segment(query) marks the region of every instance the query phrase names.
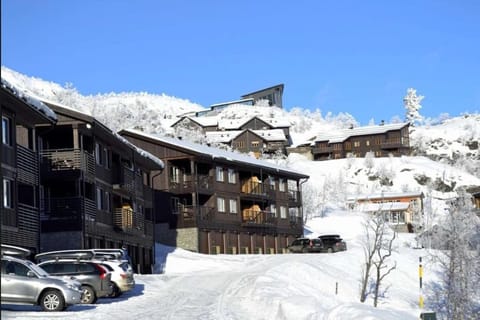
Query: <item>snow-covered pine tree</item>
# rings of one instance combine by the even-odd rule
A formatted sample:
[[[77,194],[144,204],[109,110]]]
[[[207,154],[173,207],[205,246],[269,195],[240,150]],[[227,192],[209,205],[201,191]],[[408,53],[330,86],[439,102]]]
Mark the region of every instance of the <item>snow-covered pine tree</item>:
[[[406,110],[406,120],[413,126],[423,120],[423,116],[420,115],[419,111],[422,107],[420,103],[424,98],[424,96],[417,95],[416,90],[417,89],[409,88],[406,95],[403,99],[404,106]]]

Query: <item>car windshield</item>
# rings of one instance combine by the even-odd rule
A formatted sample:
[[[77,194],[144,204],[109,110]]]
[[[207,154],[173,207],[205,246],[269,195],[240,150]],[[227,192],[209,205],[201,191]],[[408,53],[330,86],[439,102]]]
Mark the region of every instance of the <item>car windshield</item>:
[[[50,275],[43,269],[37,265],[29,261],[26,261],[27,266],[35,272],[40,276],[42,277],[46,277]]]

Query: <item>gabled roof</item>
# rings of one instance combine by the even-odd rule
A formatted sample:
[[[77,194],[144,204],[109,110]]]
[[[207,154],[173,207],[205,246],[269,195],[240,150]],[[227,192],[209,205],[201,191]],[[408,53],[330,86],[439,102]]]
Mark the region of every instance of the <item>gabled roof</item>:
[[[286,119],[266,118],[257,116],[248,117],[237,119],[219,119],[218,124],[219,129],[224,129],[229,130],[238,129],[242,127],[242,126],[256,118],[261,121],[266,123],[272,127],[270,128],[281,128],[290,127],[291,123]]]
[[[223,102],[210,105],[211,110],[212,109],[215,109],[216,107],[223,106],[227,106],[237,104],[246,104],[247,102],[252,103],[253,103],[253,99],[251,98],[246,98],[248,99],[243,99],[226,102]]]
[[[407,121],[406,123],[387,124],[383,125],[369,126],[355,128],[351,129],[347,129],[339,130],[334,132],[322,133],[319,134],[315,137],[314,142],[324,141],[328,141],[328,143],[339,143],[344,141],[351,137],[368,135],[383,134],[389,131],[400,130],[410,125]]]
[[[202,127],[206,127],[217,126],[218,122],[218,121],[216,117],[198,117],[186,116],[182,116],[182,117],[171,125],[171,127],[173,127],[182,121],[186,119],[187,119],[197,124]]]
[[[123,144],[126,147],[134,150],[141,157],[136,159],[147,161],[141,161],[145,164],[149,165],[149,168],[153,170],[163,170],[164,166],[163,162],[158,158],[154,156],[146,151],[139,148],[120,136],[95,118],[90,115],[71,108],[60,104],[55,102],[44,100],[43,102],[49,106],[56,113],[65,115],[70,117],[93,125],[93,130],[99,130],[108,136],[109,136],[113,139],[110,141],[116,141],[119,145]]]
[[[282,129],[273,129],[269,130],[249,130],[256,134],[260,137],[267,141],[286,141],[287,139]]]
[[[227,131],[214,131],[206,132],[206,136],[208,139],[208,141],[212,142],[229,143],[238,136],[246,130],[229,130]]]
[[[298,179],[307,179],[309,176],[296,171],[264,160],[260,160],[241,153],[228,151],[194,143],[187,141],[153,134],[149,134],[136,130],[129,129],[120,131],[119,134],[126,136],[130,136],[149,141],[154,144],[164,145],[169,148],[179,150],[186,153],[208,158],[222,162],[231,163],[237,163],[247,167],[260,168],[270,172],[274,171],[289,177],[294,177]]]

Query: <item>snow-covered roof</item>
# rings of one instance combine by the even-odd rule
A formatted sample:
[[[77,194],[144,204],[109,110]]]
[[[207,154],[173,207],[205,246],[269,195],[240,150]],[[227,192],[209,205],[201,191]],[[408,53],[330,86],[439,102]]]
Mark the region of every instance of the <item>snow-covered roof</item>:
[[[345,129],[332,132],[320,133],[315,137],[314,141],[327,141],[330,143],[338,143],[342,142],[351,137],[356,136],[370,135],[381,134],[394,130],[399,130],[408,125],[410,123],[406,122],[407,123],[383,124],[385,125],[368,126],[349,129]]]
[[[6,89],[10,92],[17,97],[22,100],[34,110],[39,112],[49,119],[53,122],[57,122],[57,117],[55,113],[39,99],[34,96],[26,91],[22,91],[6,80],[2,76],[1,81],[2,87]]]
[[[228,143],[230,142],[239,135],[245,131],[246,130],[230,130],[226,131],[214,131],[206,132],[206,137],[207,137],[209,141],[214,142]]]
[[[395,198],[410,197],[414,198],[415,197],[423,197],[423,193],[421,192],[386,192],[382,193],[378,193],[366,194],[354,196],[348,198],[347,201],[359,201],[383,199],[390,199]]]
[[[120,135],[123,132],[143,137],[162,143],[166,144],[192,152],[213,158],[211,159],[219,159],[231,162],[236,162],[277,171],[289,175],[294,175],[300,178],[308,178],[309,176],[294,170],[266,161],[257,159],[242,153],[233,152],[198,144],[187,141],[154,134],[149,134],[136,130],[131,129],[121,130]]]
[[[236,130],[216,131],[206,132],[206,136],[210,142],[217,142],[228,143],[246,131],[249,131],[257,135],[266,141],[286,141],[287,139],[282,129],[260,130],[254,130],[247,129],[243,130]]]
[[[218,121],[216,117],[206,117],[208,116],[202,117],[186,116],[182,116],[182,117],[171,125],[172,127],[184,120],[187,119],[196,123],[203,127],[217,126]]]
[[[272,118],[268,118],[256,116],[251,117],[246,117],[238,119],[219,119],[218,124],[219,129],[232,130],[241,128],[245,124],[252,120],[252,119],[256,118],[270,125],[271,127],[276,128],[290,127],[291,123],[287,119],[281,118],[282,119]]]
[[[287,139],[282,129],[271,129],[269,130],[249,130],[251,131],[264,139],[264,140],[269,141],[286,141]]]
[[[408,202],[386,202],[384,203],[363,203],[357,206],[356,210],[363,212],[372,212],[393,211],[404,211],[408,209],[410,205]]]
[[[48,104],[54,108],[58,110],[64,109],[66,111],[72,114],[77,114],[85,119],[84,121],[96,122],[102,126],[105,130],[123,143],[127,145],[131,148],[135,150],[138,154],[150,160],[157,165],[162,169],[165,167],[163,161],[144,150],[134,145],[116,133],[89,114],[67,106],[63,105],[59,103],[50,101],[46,99],[43,99],[43,102]],[[61,112],[60,110],[56,112]]]

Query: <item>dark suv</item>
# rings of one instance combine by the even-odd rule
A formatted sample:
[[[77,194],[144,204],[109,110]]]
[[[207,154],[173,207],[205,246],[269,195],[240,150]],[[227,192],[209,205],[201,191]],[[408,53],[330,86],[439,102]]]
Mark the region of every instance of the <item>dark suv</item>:
[[[305,238],[299,238],[297,239],[296,239],[287,247],[290,252],[295,253],[304,253],[323,252],[324,250],[324,246],[321,240],[317,238],[313,239]]]
[[[347,250],[347,246],[345,241],[339,236],[341,235],[332,234],[330,235],[322,235],[318,237],[322,241],[325,248],[326,252],[332,253],[334,252],[343,251]]]
[[[94,262],[70,259],[58,259],[54,260],[48,260],[37,264],[48,273],[53,276],[63,276],[74,277],[75,280],[81,283],[81,289],[83,292],[81,303],[86,304],[95,303],[98,298],[111,296],[113,289],[111,285],[111,274],[103,267],[99,264]]]

